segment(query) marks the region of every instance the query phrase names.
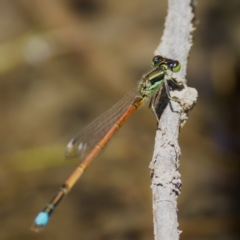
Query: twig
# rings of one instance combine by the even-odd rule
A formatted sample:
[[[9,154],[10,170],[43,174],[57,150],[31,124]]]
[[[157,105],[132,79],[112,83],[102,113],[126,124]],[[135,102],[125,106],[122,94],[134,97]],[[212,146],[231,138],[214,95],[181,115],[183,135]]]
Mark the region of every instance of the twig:
[[[179,239],[180,231],[178,230],[177,211],[177,198],[181,190],[181,184],[180,173],[178,172],[180,153],[180,148],[178,144],[178,139],[179,131],[187,119],[187,113],[193,107],[196,102],[197,96],[197,92],[194,88],[189,88],[185,86],[184,90],[171,92],[171,96],[174,96],[180,99],[181,103],[170,101],[162,114],[156,137],[155,148],[152,160],[150,164],[152,181],[153,203],[154,225],[154,230],[155,240],[174,240]],[[191,0],[168,0],[169,6],[168,13],[165,24],[165,28],[161,42],[154,54],[162,55],[168,58],[174,58],[180,61],[182,66],[181,71],[173,76],[179,80],[184,79],[186,74],[187,61],[192,41],[192,34],[193,29],[192,20],[194,15],[192,11],[192,4]]]

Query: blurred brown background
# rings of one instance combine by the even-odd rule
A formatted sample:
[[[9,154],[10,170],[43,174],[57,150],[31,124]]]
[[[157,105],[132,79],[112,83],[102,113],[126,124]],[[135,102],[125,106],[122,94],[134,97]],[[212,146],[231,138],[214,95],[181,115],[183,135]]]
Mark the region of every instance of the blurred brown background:
[[[110,107],[136,85],[141,76],[149,70],[153,52],[158,44],[162,33],[167,9],[167,1],[128,0],[116,1],[81,0],[0,0],[0,131],[1,135],[0,142],[1,155],[0,168],[0,239],[8,240],[17,239],[100,240],[117,239],[142,240],[153,239],[153,233],[149,163],[152,156],[156,125],[156,121],[146,106],[133,115],[104,152],[94,163],[61,204],[53,215],[48,226],[39,235],[28,230],[34,218],[78,163],[64,161],[63,154],[65,146],[72,137],[85,126]],[[240,239],[240,209],[239,205],[240,151],[240,69],[240,2],[232,0],[207,1],[200,0],[196,9],[197,19],[197,30],[194,34],[194,42],[189,59],[187,80],[189,85],[199,90],[199,99],[180,135],[180,143],[182,150],[181,165],[180,169],[183,182],[182,193],[179,198],[179,214],[180,228],[183,232],[180,238],[185,240]]]

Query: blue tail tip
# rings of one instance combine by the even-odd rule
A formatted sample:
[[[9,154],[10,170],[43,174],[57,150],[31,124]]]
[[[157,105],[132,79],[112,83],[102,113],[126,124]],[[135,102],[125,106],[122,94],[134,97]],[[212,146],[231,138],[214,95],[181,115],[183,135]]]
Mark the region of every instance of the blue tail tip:
[[[44,212],[40,212],[35,219],[33,225],[31,226],[31,230],[35,232],[39,232],[40,231],[45,227],[48,222],[50,217],[49,213],[42,211]]]
[[[34,224],[39,225],[37,226],[43,227],[48,223],[49,219],[49,217],[50,217],[48,213],[44,212],[40,212],[37,216],[34,221]]]

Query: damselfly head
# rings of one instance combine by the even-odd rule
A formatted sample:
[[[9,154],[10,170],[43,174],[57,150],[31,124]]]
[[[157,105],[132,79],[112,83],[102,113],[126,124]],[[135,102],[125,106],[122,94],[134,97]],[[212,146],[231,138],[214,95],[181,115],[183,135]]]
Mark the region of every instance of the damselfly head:
[[[153,57],[152,62],[153,67],[157,67],[163,65],[167,66],[165,67],[167,68],[173,72],[177,72],[180,71],[181,67],[181,65],[179,61],[166,58],[163,57],[159,55],[157,55]]]

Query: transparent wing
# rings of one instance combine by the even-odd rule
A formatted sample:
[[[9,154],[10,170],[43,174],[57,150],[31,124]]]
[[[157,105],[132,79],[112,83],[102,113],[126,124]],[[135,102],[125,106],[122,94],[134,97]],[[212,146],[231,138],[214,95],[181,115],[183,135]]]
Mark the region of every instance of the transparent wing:
[[[65,153],[65,159],[79,158],[81,161],[90,151],[101,139],[109,130],[118,119],[127,109],[134,101],[135,97],[136,99],[137,87],[127,94],[118,102],[110,109],[90,124],[85,128],[74,138],[68,143]]]

